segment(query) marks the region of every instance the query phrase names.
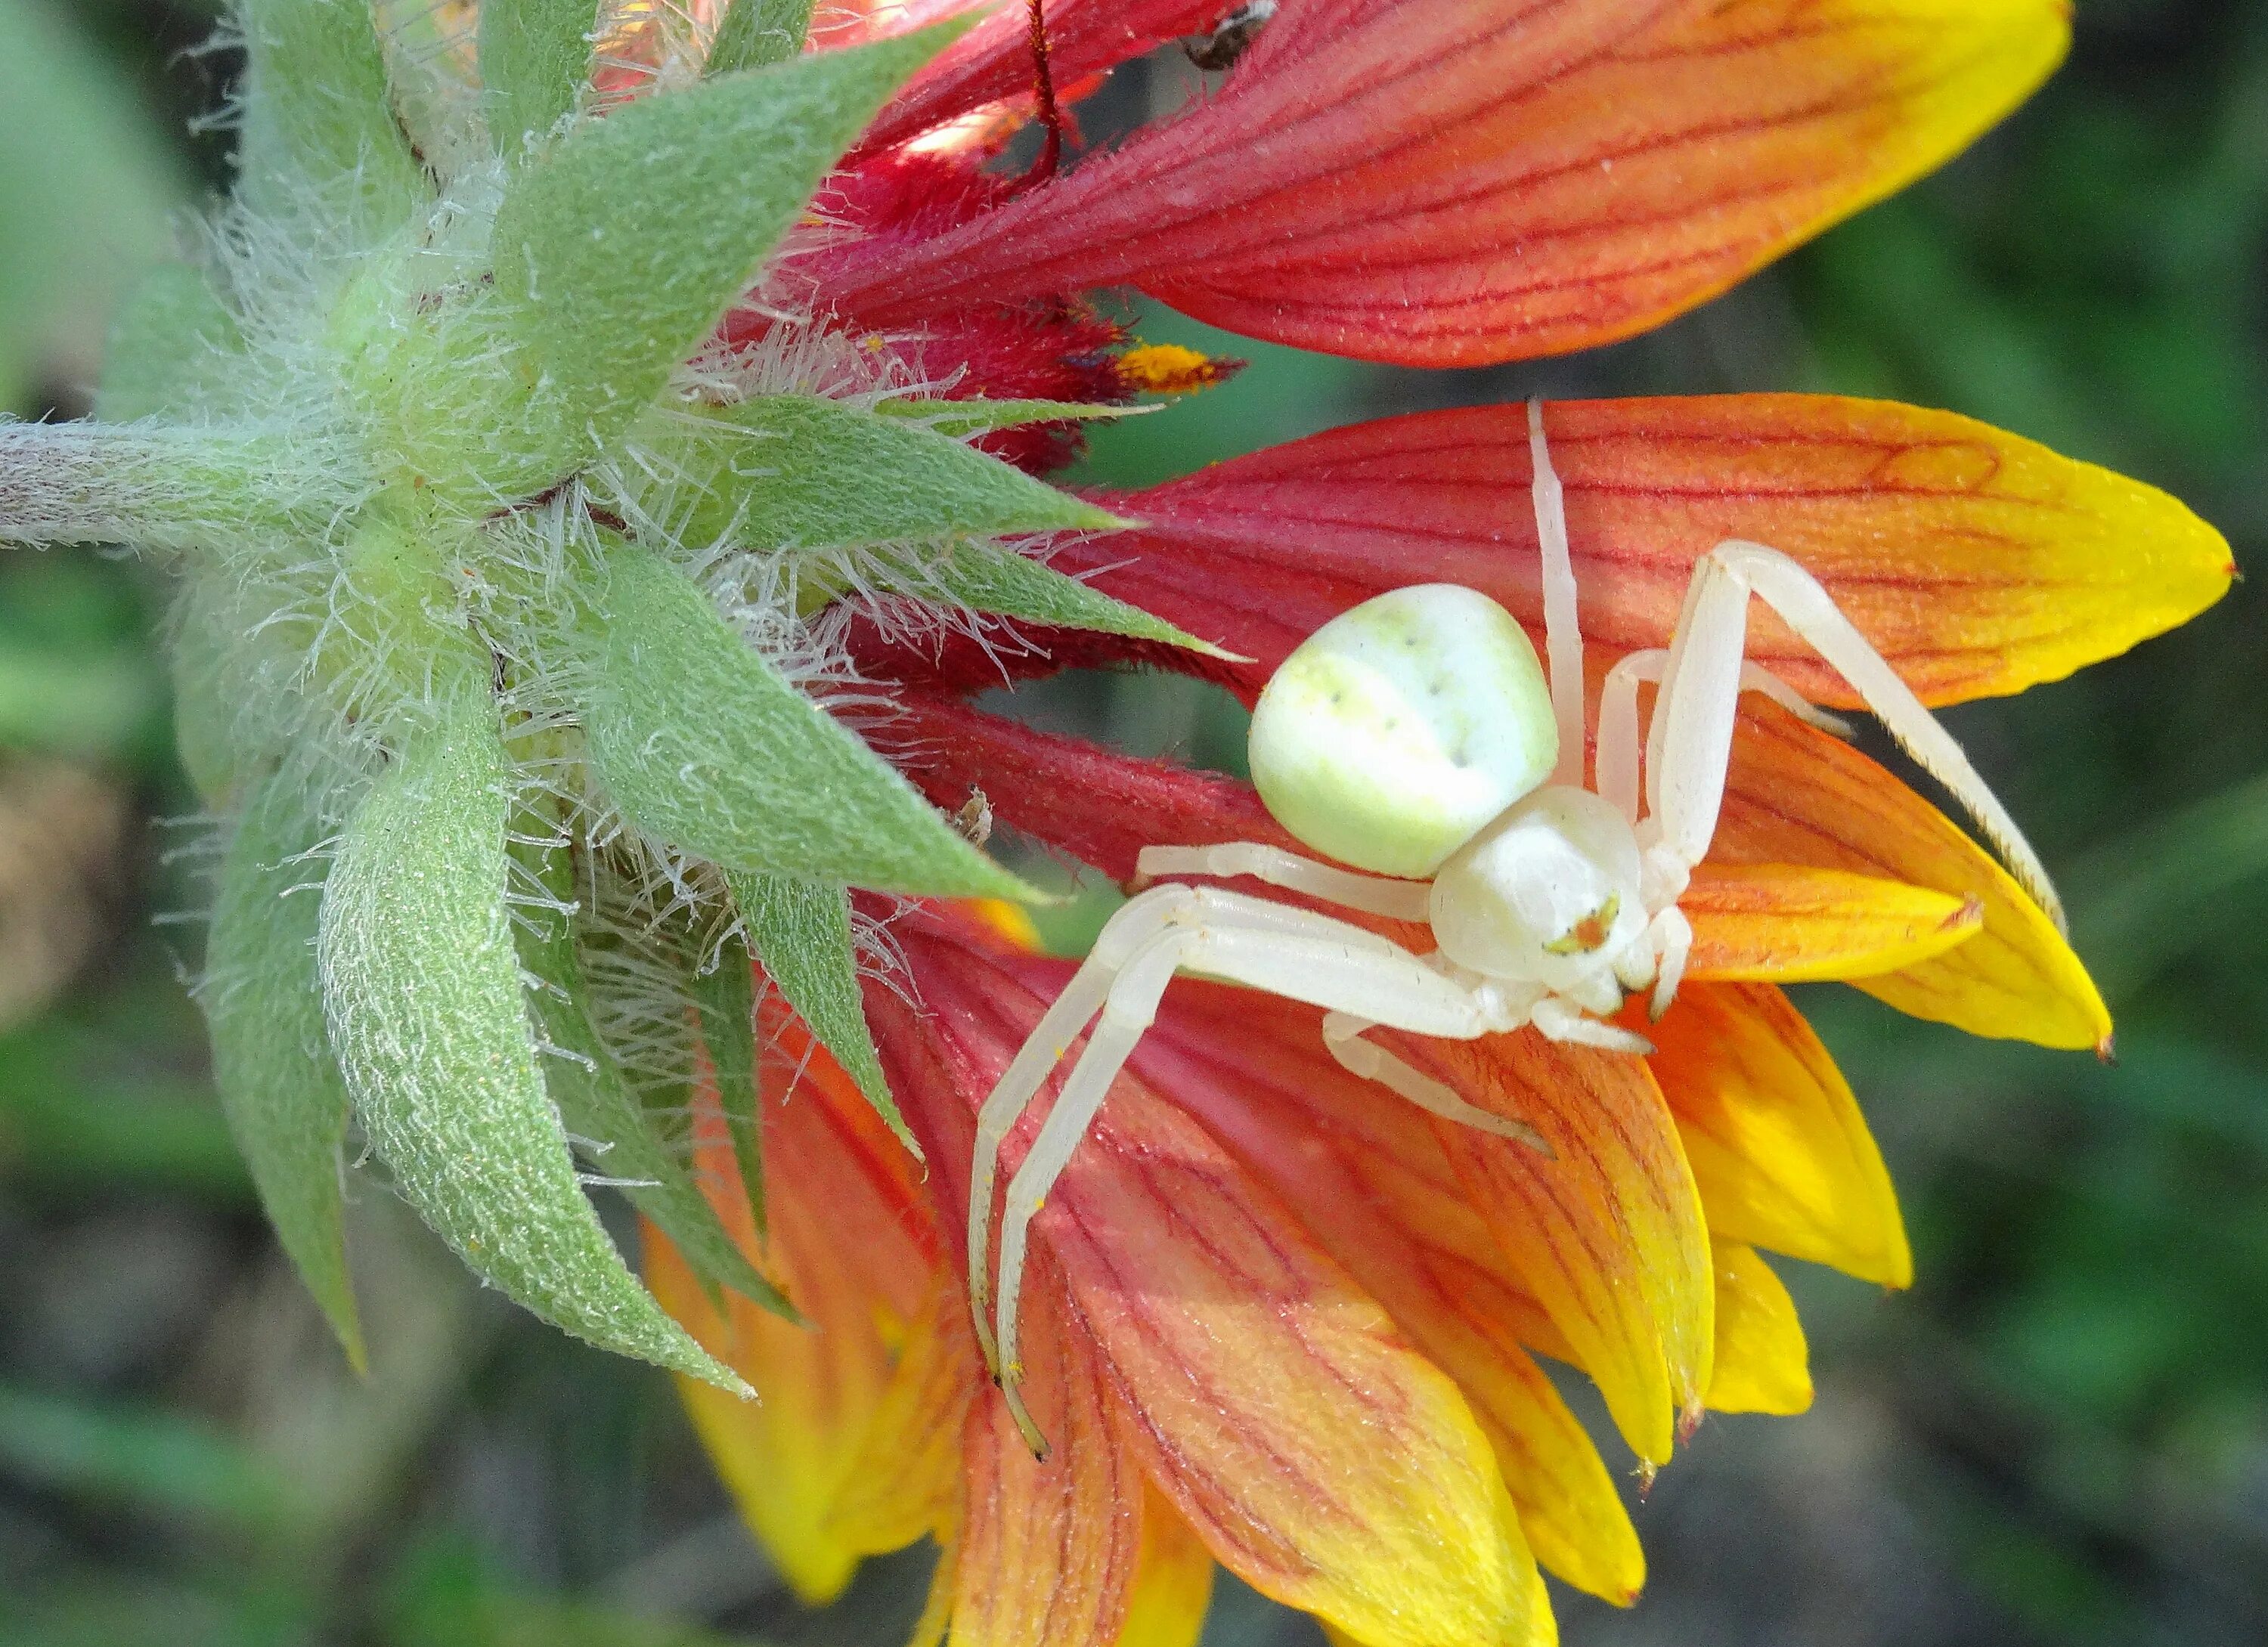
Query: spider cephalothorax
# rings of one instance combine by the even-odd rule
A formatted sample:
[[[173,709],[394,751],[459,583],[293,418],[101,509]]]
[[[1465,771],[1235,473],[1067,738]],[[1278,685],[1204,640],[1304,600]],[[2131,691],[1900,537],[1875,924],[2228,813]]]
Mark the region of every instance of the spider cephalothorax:
[[[1030,1444],[1045,1446],[1018,1397],[1017,1312],[1029,1225],[1178,972],[1254,987],[1324,1008],[1323,1041],[1339,1063],[1433,1114],[1549,1149],[1531,1129],[1482,1109],[1364,1035],[1373,1026],[1457,1040],[1523,1031],[1637,1055],[1653,1050],[1642,1035],[1613,1021],[1628,993],[1646,991],[1657,1018],[1677,993],[1693,934],[1678,901],[1714,837],[1741,693],[1758,690],[1807,717],[1830,721],[1745,656],[1748,602],[1757,596],[1845,677],[1904,749],[1964,804],[2033,895],[2060,922],[2059,905],[2038,858],[1955,743],[1806,570],[1777,550],[1732,540],[1699,558],[1668,649],[1627,654],[1607,673],[1600,697],[1592,789],[1583,788],[1587,692],[1565,517],[1539,403],[1529,408],[1535,503],[1542,547],[1548,671],[1516,621],[1488,597],[1453,585],[1425,585],[1382,593],[1325,624],[1288,657],[1258,701],[1250,731],[1253,778],[1272,815],[1295,838],[1351,870],[1256,842],[1145,849],[1142,876],[1249,877],[1324,903],[1429,928],[1436,946],[1426,954],[1310,908],[1174,881],[1151,887],[1121,908],[999,1081],[980,1114],[968,1223],[970,1287],[978,1336]],[[1002,1143],[1056,1063],[1097,1015],[1088,1040],[1006,1192],[999,1246],[997,1331],[988,1240]],[[1660,682],[1642,747],[1637,688]]]

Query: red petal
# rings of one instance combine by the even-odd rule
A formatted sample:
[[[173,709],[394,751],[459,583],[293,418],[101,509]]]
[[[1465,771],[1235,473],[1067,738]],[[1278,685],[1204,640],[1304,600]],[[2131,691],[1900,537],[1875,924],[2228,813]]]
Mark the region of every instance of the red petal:
[[[1900,405],[1829,396],[1758,395],[1554,402],[1545,409],[1553,462],[1564,482],[1584,634],[1613,654],[1666,645],[1697,557],[1728,537],[1771,544],[1801,562],[1913,687],[1933,703],[2014,692],[2118,652],[2195,614],[2225,592],[2233,567],[2225,540],[2166,494],[1970,419]],[[1539,631],[1542,610],[1526,408],[1489,407],[1377,420],[1233,460],[1150,490],[1106,500],[1147,529],[1065,547],[1055,562],[1065,570],[1097,570],[1100,587],[1254,659],[1239,684],[1255,692],[1290,650],[1328,618],[1373,593],[1417,582],[1456,582],[1489,593]],[[1853,704],[1848,687],[1767,611],[1752,611],[1749,655],[1823,703]]]
[[[1189,312],[1248,335],[1413,364],[1476,364],[1582,347],[1643,329],[1724,288],[1817,230],[1944,160],[2029,91],[2062,53],[2068,25],[2054,0],[1747,0],[1710,4],[1643,0],[1289,0],[1219,95],[966,231],[869,266],[837,292],[845,307],[885,319],[1116,283],[1136,283]]]
[[[1151,1478],[1220,1560],[1264,1592],[1340,1623],[1383,1647],[1447,1647],[1448,1643],[1525,1639],[1534,1571],[1488,1444],[1452,1383],[1403,1341],[1383,1312],[1248,1174],[1145,1081],[1124,1075],[1034,1225],[1042,1270],[1061,1274],[1077,1327],[1089,1335],[1114,1394],[1117,1419]],[[924,1022],[884,989],[869,991],[870,1010],[947,1205],[964,1190],[975,1107],[1038,1017],[1041,1002],[1014,977],[961,944],[906,927],[902,937],[930,1012]]]
[[[987,1387],[968,1413],[963,1430],[967,1482],[952,1639],[961,1647],[1089,1647],[1115,1639],[1126,1612],[1138,1558],[1144,1477],[1109,1419],[1106,1386],[1084,1334],[1059,1326],[1058,1283],[1043,1260],[1029,1279],[1033,1303],[1025,1342],[1026,1396],[1054,1448],[1047,1463],[1037,1462],[1019,1435],[1004,1402]]]
[[[867,154],[894,145],[987,103],[1034,93],[1035,71],[1026,5],[1004,4],[931,62],[883,111],[862,138],[855,154]],[[1174,37],[1204,32],[1235,6],[1235,0],[1047,0],[1045,16],[1051,71],[1059,85],[1116,65]]]
[[[1165,842],[1195,843],[1248,839],[1304,850],[1268,813],[1252,788],[1235,780],[1134,758],[1076,740],[1041,732],[941,698],[907,696],[903,714],[886,724],[890,742],[903,745],[893,761],[939,805],[955,811],[980,789],[999,818],[1123,881],[1132,878],[1140,848]]]

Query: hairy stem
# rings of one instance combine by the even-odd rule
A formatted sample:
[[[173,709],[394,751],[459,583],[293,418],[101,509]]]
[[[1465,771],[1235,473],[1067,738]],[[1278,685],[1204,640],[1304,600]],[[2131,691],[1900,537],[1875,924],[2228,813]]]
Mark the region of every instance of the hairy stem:
[[[357,499],[358,489],[310,460],[303,446],[276,432],[256,430],[166,429],[140,424],[0,423],[0,541],[32,546],[80,542],[117,544],[152,550],[180,551],[268,536],[323,534]]]

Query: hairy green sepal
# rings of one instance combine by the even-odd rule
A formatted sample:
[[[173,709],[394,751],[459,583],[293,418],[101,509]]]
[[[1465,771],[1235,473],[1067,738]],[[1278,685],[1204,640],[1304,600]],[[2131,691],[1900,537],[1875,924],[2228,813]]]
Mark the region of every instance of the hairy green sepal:
[[[351,1113],[348,1093],[328,1040],[315,948],[326,864],[305,856],[321,836],[304,782],[287,770],[269,777],[238,820],[224,861],[209,936],[201,1003],[209,1026],[219,1102],[280,1241],[331,1324],[351,1364],[363,1371],[365,1354],[344,1252],[341,1149]]]
[[[1033,891],[982,855],[894,770],[785,678],[729,626],[705,593],[649,551],[616,540],[607,553],[607,589],[589,625],[592,676],[582,713],[592,762],[626,816],[652,835],[735,873],[780,873],[908,894],[1033,898]]]
[[[599,19],[597,0],[482,0],[479,14],[479,63],[488,122],[497,149],[508,159],[518,158],[524,145],[536,146],[575,106],[590,71],[592,34]]]
[[[545,1065],[548,1085],[568,1132],[594,1143],[594,1169],[618,1182],[633,1205],[666,1235],[704,1283],[733,1288],[761,1306],[795,1321],[801,1319],[782,1293],[762,1275],[736,1245],[693,1177],[653,1127],[651,1117],[630,1089],[621,1067],[592,1024],[571,916],[561,908],[537,908],[523,912],[519,930],[520,962],[540,982],[533,996],[538,1025],[554,1055]],[[567,846],[521,849],[522,860],[556,902],[579,901],[573,857]]]
[[[1102,421],[1148,415],[1164,408],[1159,404],[1120,405],[1033,399],[950,401],[909,398],[880,401],[874,408],[878,414],[918,423],[940,434],[962,437],[1044,423]]]
[[[1071,529],[1108,530],[1126,522],[946,435],[901,418],[883,416],[813,395],[755,397],[696,422],[672,420],[671,430],[688,430],[689,451],[680,460],[695,489],[684,504],[686,541],[705,543],[726,539],[762,550],[866,545],[951,536],[1026,534]]]
[[[208,409],[226,395],[230,379],[240,365],[245,345],[238,323],[202,271],[188,264],[157,265],[138,283],[110,328],[96,410],[104,422],[122,423],[166,414],[181,415]]]
[[[239,195],[257,210],[291,216],[313,209],[337,212],[359,207],[387,215],[403,210],[427,193],[426,180],[391,114],[386,66],[368,0],[241,0],[239,9],[249,55],[244,85]]]
[[[530,1030],[506,898],[506,765],[492,705],[469,691],[402,750],[350,821],[328,880],[318,944],[332,1044],[365,1130],[404,1196],[476,1272],[534,1313],[589,1342],[741,1391],[746,1386],[669,1318],[625,1266],[581,1189],[557,1112],[547,1093]]]
[[[745,930],[768,974],[793,1010],[856,1084],[882,1120],[917,1160],[924,1154],[907,1126],[889,1088],[864,1013],[847,887],[814,885],[780,876],[735,876],[728,879]]]
[[[561,474],[595,456],[657,398],[674,369],[701,345],[806,205],[823,176],[898,84],[966,26],[950,23],[860,48],[807,56],[637,101],[576,128],[522,174],[500,210],[494,235],[495,276],[509,331],[535,370],[535,411]]]
[[[710,75],[721,75],[792,59],[802,52],[809,27],[814,0],[733,0],[713,39],[707,64]]]
[[[750,958],[740,940],[726,938],[714,965],[707,973],[692,967],[687,981],[699,1016],[699,1034],[709,1058],[721,1110],[731,1138],[746,1199],[760,1237],[767,1229],[767,1199],[764,1183],[762,1105],[754,1025],[755,1003]]]

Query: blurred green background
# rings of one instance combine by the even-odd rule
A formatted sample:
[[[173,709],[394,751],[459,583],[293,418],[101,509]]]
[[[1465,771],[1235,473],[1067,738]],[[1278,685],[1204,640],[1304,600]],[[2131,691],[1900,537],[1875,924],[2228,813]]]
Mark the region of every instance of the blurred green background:
[[[148,636],[163,594],[144,570],[88,552],[0,556],[0,1643],[888,1643],[904,1628],[924,1581],[919,1553],[874,1564],[837,1607],[801,1613],[738,1526],[658,1375],[577,1348],[482,1294],[377,1190],[351,1209],[376,1372],[355,1383],[265,1232],[206,1086],[201,1033],[181,989],[202,866],[189,812]],[[1560,1593],[1566,1639],[1580,1647],[2260,1642],[2268,1637],[2268,669],[2260,587],[2243,585],[2202,621],[2072,681],[1950,717],[2060,873],[2080,942],[2121,1018],[2117,1068],[1906,1022],[1845,991],[1808,993],[1890,1155],[1916,1241],[1919,1284],[1895,1298],[1826,1274],[1790,1275],[1812,1333],[1820,1400],[1800,1420],[1712,1419],[1637,1511],[1654,1577],[1630,1614]],[[1598,354],[1490,371],[1416,375],[1224,342],[1255,365],[1230,386],[1100,438],[1086,477],[1136,483],[1331,424],[1425,406],[1546,395],[1805,387],[1889,395],[1967,412],[2172,489],[2225,530],[2249,566],[2268,532],[2268,7],[2257,0],[2080,0],[2074,61],[2021,114],[1957,165],[1663,333]],[[228,134],[207,126],[234,68],[194,0],[0,0],[0,401],[26,415],[83,412],[108,302],[169,239],[167,217],[225,182]],[[1028,694],[1025,713],[1148,751],[1233,767],[1241,739],[1232,705],[1178,680],[1081,678]],[[1313,1647],[1314,1627],[1225,1582],[1207,1637],[1213,1647]],[[1177,63],[1123,72],[1092,117],[1105,130],[1179,94]],[[1160,313],[1145,335],[1204,342],[1203,330]]]

